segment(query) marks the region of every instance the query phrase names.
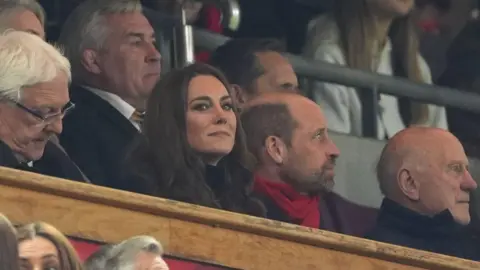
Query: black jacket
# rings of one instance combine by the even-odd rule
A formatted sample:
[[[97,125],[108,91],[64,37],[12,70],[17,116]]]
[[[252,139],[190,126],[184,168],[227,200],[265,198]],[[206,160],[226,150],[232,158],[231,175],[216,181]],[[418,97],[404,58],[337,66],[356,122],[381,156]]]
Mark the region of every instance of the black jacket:
[[[355,236],[362,236],[368,231],[372,229],[377,215],[377,209],[359,205],[351,202],[343,198],[339,195],[333,192],[329,192],[321,195],[319,204],[320,216],[320,229]],[[290,223],[294,223],[275,203],[273,200],[259,194],[255,194],[256,197],[260,199],[266,208],[267,212],[265,216],[269,219]]]
[[[93,93],[79,86],[71,86],[71,100],[76,104],[76,108],[68,115],[64,119],[63,131],[60,137],[60,142],[70,156],[85,174],[93,184],[117,188],[117,181],[122,178],[120,167],[124,165],[126,149],[132,141],[139,133],[129,120],[126,118],[116,109],[107,102]]]
[[[77,181],[86,182],[82,174],[78,168],[66,154],[53,143],[49,142],[46,144],[42,158],[34,162],[32,167],[28,166],[27,164],[21,163],[15,157],[13,152],[8,145],[1,141],[0,142],[0,166],[8,167],[15,169],[28,171],[46,175],[56,177]]]
[[[455,222],[452,215],[448,209],[433,217],[422,215],[408,209],[389,199],[384,199],[379,214],[376,226],[371,232],[366,235],[366,238],[373,240],[428,251],[458,257],[473,260],[479,260],[478,253],[480,243],[475,243],[475,237],[468,232],[466,227],[462,226]]]

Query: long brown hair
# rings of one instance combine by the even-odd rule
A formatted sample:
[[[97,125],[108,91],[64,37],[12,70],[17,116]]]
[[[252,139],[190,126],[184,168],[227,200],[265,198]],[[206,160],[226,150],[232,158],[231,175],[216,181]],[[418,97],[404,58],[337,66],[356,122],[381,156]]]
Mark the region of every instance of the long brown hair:
[[[227,89],[228,93],[232,95],[229,84],[220,71],[206,64],[194,64],[184,68],[171,71],[163,77],[155,87],[149,99],[143,127],[143,138],[135,143],[128,162],[131,166],[137,180],[136,184],[142,185],[149,190],[149,194],[161,197],[217,208],[222,208],[233,211],[256,214],[248,209],[251,201],[249,197],[253,176],[250,172],[252,167],[250,155],[247,150],[244,132],[239,119],[236,104],[233,105],[237,121],[234,149],[220,161],[226,171],[226,181],[221,190],[215,190],[208,185],[205,178],[206,165],[202,161],[199,156],[190,146],[187,140],[186,127],[186,111],[189,83],[195,77],[201,75],[208,75],[217,78]]]
[[[1,269],[8,270],[19,270],[18,249],[18,245],[16,236],[16,232],[14,228],[10,222],[4,215],[0,214],[0,261]]]
[[[375,56],[374,48],[378,48],[379,42],[376,33],[375,17],[368,5],[367,0],[336,0],[334,12],[334,17],[339,30],[341,46],[345,56],[347,65],[352,68],[372,71],[373,64],[373,60]],[[396,76],[402,76],[419,83],[425,83],[419,63],[419,42],[412,14],[408,15],[394,19],[390,27],[388,34],[391,40],[392,46],[392,68]],[[410,108],[411,109],[410,122],[405,124],[423,124],[428,120],[429,114],[428,105],[412,102]]]
[[[52,242],[58,251],[60,264],[62,270],[82,270],[84,269],[80,260],[75,250],[66,237],[59,231],[53,226],[43,222],[37,222],[29,224],[20,227],[17,231],[17,237],[18,243],[27,240],[31,240],[37,237],[42,237]]]

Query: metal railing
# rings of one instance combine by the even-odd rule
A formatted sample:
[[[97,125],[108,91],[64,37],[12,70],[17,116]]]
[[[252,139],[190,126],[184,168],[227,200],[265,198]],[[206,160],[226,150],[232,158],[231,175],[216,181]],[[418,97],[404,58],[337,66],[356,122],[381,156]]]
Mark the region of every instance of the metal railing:
[[[295,71],[299,76],[303,76],[326,82],[336,83],[352,87],[366,89],[376,89],[378,92],[401,97],[407,97],[417,101],[445,106],[449,106],[459,108],[470,111],[480,113],[480,95],[463,91],[456,89],[416,83],[410,81],[406,79],[357,70],[320,61],[312,60],[289,54],[285,54],[291,63]],[[209,50],[213,50],[220,45],[226,42],[230,38],[200,29],[194,29],[194,39],[196,46]]]
[[[312,60],[289,54],[285,54],[299,77],[305,77],[321,81],[339,84],[360,89],[359,93],[361,96],[362,104],[363,136],[377,138],[378,97],[378,93],[382,93],[400,97],[404,97],[421,102],[434,104],[442,106],[447,106],[454,107],[470,111],[480,113],[480,95],[463,91],[456,89],[436,86],[432,85],[415,83],[406,79],[353,69],[325,62]],[[227,41],[228,37],[223,36],[200,29],[194,29],[194,40],[196,45],[202,48],[212,51]]]

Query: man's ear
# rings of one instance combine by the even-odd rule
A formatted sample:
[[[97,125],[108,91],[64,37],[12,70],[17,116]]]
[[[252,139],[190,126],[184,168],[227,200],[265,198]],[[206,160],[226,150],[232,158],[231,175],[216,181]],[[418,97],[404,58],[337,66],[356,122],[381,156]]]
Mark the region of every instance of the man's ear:
[[[278,137],[274,136],[270,136],[266,138],[264,143],[266,152],[271,159],[278,165],[282,164],[286,161],[288,153],[288,150],[286,145],[283,141],[283,140]]]
[[[236,84],[232,84],[233,95],[235,100],[240,107],[245,103],[247,102],[247,99],[244,91],[240,86]]]
[[[397,175],[397,181],[401,192],[411,200],[416,201],[418,201],[420,196],[420,184],[412,175],[411,171],[405,168],[402,168]]]
[[[98,53],[95,51],[91,49],[85,49],[87,50],[83,51],[81,59],[81,63],[84,69],[89,72],[95,74],[99,74],[101,73],[101,69],[99,65],[98,64]]]

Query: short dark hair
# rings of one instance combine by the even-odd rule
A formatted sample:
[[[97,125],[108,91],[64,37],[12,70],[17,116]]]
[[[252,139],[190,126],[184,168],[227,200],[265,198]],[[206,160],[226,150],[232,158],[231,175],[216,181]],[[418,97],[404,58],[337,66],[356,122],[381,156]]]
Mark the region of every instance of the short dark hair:
[[[281,53],[285,52],[285,46],[277,40],[273,39],[238,38],[240,39],[233,39],[218,47],[212,54],[209,61],[211,65],[221,70],[227,78],[230,83],[238,85],[250,94],[254,94],[256,90],[254,86],[254,81],[259,77],[264,74],[265,71],[259,62],[256,55],[257,53],[270,52],[276,52]]]
[[[241,115],[241,120],[247,140],[247,146],[252,154],[254,154],[258,162],[262,162],[259,159],[260,150],[263,149],[266,138],[270,136],[276,136],[283,140],[287,147],[291,145],[294,129],[298,126],[297,122],[293,117],[287,105],[283,103],[267,103],[265,104],[255,105],[246,109]]]

